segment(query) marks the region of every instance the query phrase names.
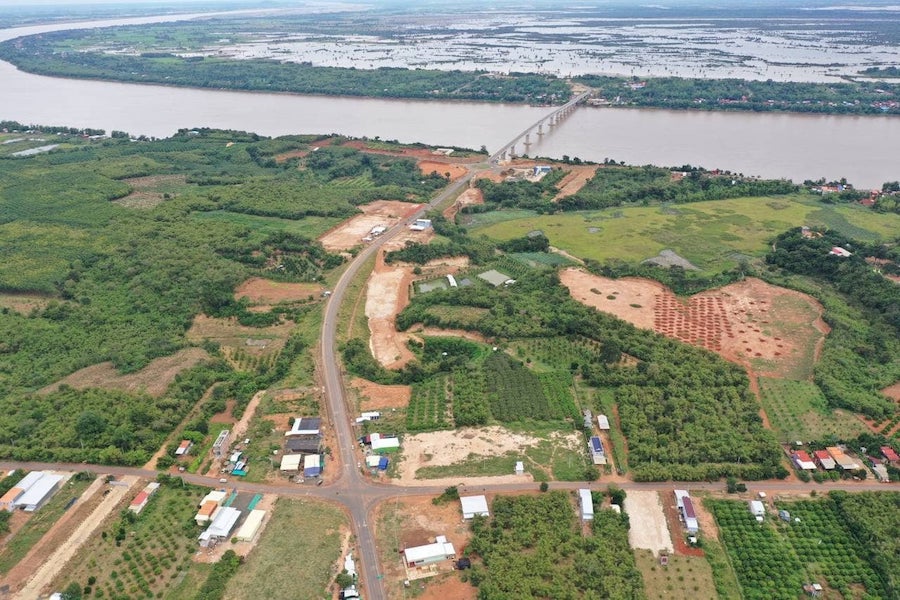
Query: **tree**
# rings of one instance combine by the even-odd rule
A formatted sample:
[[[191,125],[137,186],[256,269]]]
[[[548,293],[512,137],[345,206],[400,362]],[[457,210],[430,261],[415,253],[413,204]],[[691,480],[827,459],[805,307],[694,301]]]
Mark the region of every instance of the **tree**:
[[[61,594],[63,600],[81,600],[83,596],[81,586],[75,582],[71,582]]]
[[[341,570],[343,571],[336,576],[335,583],[342,589],[346,588],[353,585],[353,579],[346,570]]]

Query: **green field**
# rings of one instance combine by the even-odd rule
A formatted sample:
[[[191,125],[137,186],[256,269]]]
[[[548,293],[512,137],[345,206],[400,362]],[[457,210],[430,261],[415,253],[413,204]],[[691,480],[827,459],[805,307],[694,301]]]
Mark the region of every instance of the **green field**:
[[[859,419],[845,411],[831,409],[818,387],[810,381],[795,381],[760,377],[761,400],[767,415],[781,442],[806,441],[826,438],[833,436],[839,439],[851,439],[868,430]]]
[[[340,509],[316,501],[280,498],[277,502],[272,516],[255,547],[229,583],[224,596],[225,600],[293,600],[299,598],[330,598],[335,564],[341,553],[341,529],[347,527],[346,519]]]
[[[553,245],[579,257],[601,261],[609,260],[640,261],[654,256],[663,249],[671,249],[707,273],[714,273],[737,265],[741,255],[760,257],[767,251],[769,239],[788,229],[802,225],[830,227],[851,235],[863,234],[868,238],[886,238],[900,232],[900,215],[881,214],[857,205],[827,205],[814,201],[808,194],[790,197],[768,198],[745,198],[676,205],[620,208],[539,216],[529,211],[499,211],[464,217],[472,220],[467,226],[474,232],[500,241],[521,237],[534,230],[542,230]]]
[[[287,219],[275,217],[267,217],[219,210],[214,211],[192,213],[191,218],[201,224],[209,222],[227,223],[249,229],[254,235],[261,236],[272,233],[284,232],[308,238],[315,239],[343,220],[341,217],[330,217],[308,216],[301,219]]]
[[[648,600],[692,600],[717,597],[711,567],[703,557],[671,555],[667,566],[662,566],[650,550],[635,550],[636,566],[641,572]]]

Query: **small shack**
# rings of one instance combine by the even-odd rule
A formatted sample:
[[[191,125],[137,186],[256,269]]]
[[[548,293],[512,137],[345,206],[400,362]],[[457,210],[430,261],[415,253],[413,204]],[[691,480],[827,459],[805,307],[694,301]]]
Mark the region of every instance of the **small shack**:
[[[420,546],[412,547],[403,550],[404,561],[407,567],[416,567],[439,562],[446,560],[455,558],[456,554],[455,549],[452,543],[448,542],[445,536],[437,536],[435,543]]]
[[[132,512],[139,515],[147,505],[150,499],[156,492],[161,485],[157,482],[152,482],[147,484],[141,492],[140,491],[127,508]]]
[[[517,475],[524,475],[525,471],[524,466],[524,462],[522,461],[518,461],[515,463],[514,474]]]
[[[696,534],[699,530],[699,525],[692,499],[686,490],[675,490],[674,493],[676,500],[676,504],[686,529],[689,534]]]
[[[322,469],[321,464],[321,456],[317,454],[315,455],[308,455],[304,456],[304,466],[303,471],[304,477],[318,477],[321,473]]]
[[[366,421],[372,421],[377,420],[381,417],[381,413],[377,411],[370,411],[366,412],[362,412],[360,416],[356,418],[356,423],[362,423]]]
[[[282,456],[280,467],[280,471],[299,471],[301,463],[304,455],[300,454],[286,454]]]
[[[251,510],[247,518],[238,530],[236,534],[237,541],[252,541],[259,531],[263,522],[266,512],[267,511],[256,509],[258,510]]]
[[[610,423],[608,417],[605,415],[601,414],[597,416],[598,426],[601,431],[606,431],[610,430]]]
[[[483,494],[478,496],[464,497],[460,497],[461,507],[464,520],[468,520],[473,518],[477,515],[487,517],[490,515],[486,498]]]
[[[588,408],[583,410],[584,423],[583,427],[588,430],[592,429],[593,419],[592,413]]]
[[[183,456],[188,454],[193,446],[193,443],[189,440],[183,440],[178,447],[175,452],[175,456]]]
[[[581,514],[581,518],[583,521],[594,520],[594,510],[592,497],[589,489],[582,488],[578,490],[579,502],[579,506]]]

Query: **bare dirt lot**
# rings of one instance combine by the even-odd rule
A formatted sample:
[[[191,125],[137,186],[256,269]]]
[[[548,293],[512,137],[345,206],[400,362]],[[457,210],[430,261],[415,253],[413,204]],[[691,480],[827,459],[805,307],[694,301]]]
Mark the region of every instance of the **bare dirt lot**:
[[[348,250],[363,243],[362,238],[366,237],[375,226],[384,226],[389,228],[415,213],[423,205],[396,201],[388,201],[380,200],[359,207],[363,214],[355,216],[339,225],[322,235],[319,239],[325,249],[332,252]]]
[[[665,516],[658,492],[654,491],[630,490],[625,500],[625,509],[630,519],[629,541],[632,548],[638,548],[647,549],[657,553],[664,550],[670,553],[674,551]]]
[[[382,408],[405,408],[409,403],[411,396],[411,385],[382,385],[360,378],[354,378],[350,383],[351,387],[360,395],[360,411],[367,411]]]
[[[882,390],[885,395],[899,402],[900,402],[900,382],[898,382]]]
[[[5,293],[0,295],[0,308],[7,308],[20,314],[27,315],[36,309],[40,310],[46,307],[51,298],[36,294]]]
[[[164,194],[157,189],[161,186],[170,185],[184,185],[187,178],[183,175],[154,175],[123,180],[131,186],[133,191],[128,195],[113,202],[128,208],[150,209],[164,201]]]
[[[658,282],[636,278],[610,279],[589,274],[577,269],[567,269],[561,273],[561,279],[576,300],[630,322],[635,325],[718,353],[727,359],[759,373],[774,376],[809,377],[819,349],[829,329],[821,318],[822,306],[808,295],[767,284],[754,278],[696,295],[684,301]]]
[[[307,300],[311,297],[316,298],[320,296],[324,288],[320,285],[315,283],[295,283],[279,282],[257,277],[253,277],[242,283],[235,291],[235,299],[245,298],[253,304],[272,305],[284,302]]]
[[[190,368],[209,357],[208,353],[200,348],[186,348],[172,355],[156,359],[143,369],[135,373],[121,375],[109,361],[82,369],[42,389],[38,393],[45,394],[57,391],[61,385],[65,384],[77,389],[98,388],[123,390],[132,393],[144,392],[155,397],[161,396],[180,372]]]
[[[444,210],[443,215],[447,219],[452,220],[459,210],[465,206],[485,204],[483,194],[479,188],[470,187],[457,197],[453,205]]]
[[[469,427],[448,431],[438,431],[405,436],[403,443],[403,458],[400,463],[398,485],[416,485],[422,482],[414,477],[419,469],[426,466],[445,466],[455,464],[473,456],[500,456],[513,451],[519,452],[526,447],[538,445],[541,440],[536,437],[512,432],[499,426],[473,428]],[[466,481],[470,486],[486,480],[495,483],[531,481],[531,475],[511,475],[488,477],[450,477],[454,482]],[[443,480],[429,479],[429,483],[438,484]]]
[[[418,166],[424,175],[428,175],[435,173],[444,176],[449,176],[450,181],[454,181],[468,173],[466,168],[457,164],[440,161],[430,160],[422,160],[418,162]]]
[[[407,591],[402,584],[405,579],[423,575],[430,565],[423,569],[414,569],[408,574],[399,552],[405,548],[434,542],[435,536],[444,535],[453,544],[458,556],[462,554],[471,537],[468,526],[462,519],[458,502],[450,502],[440,505],[433,505],[431,496],[418,496],[385,501],[375,509],[379,543],[384,545],[380,553],[382,560],[382,570],[385,575],[385,587],[389,598],[407,598]],[[411,580],[411,585],[422,598],[451,598],[455,600],[465,600],[474,598],[475,589],[459,580],[458,575],[453,572],[453,564],[450,560],[437,563],[435,573],[447,573],[428,578]],[[439,590],[455,594],[442,596],[438,595]]]
[[[564,197],[570,196],[578,192],[584,186],[588,179],[592,178],[596,172],[598,168],[597,166],[566,166],[567,175],[556,185],[559,191],[553,199],[554,202]]]

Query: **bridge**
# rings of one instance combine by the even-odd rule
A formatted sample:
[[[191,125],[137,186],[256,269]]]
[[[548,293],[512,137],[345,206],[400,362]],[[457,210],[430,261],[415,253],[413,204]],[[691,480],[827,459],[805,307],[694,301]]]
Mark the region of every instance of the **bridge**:
[[[523,154],[527,153],[527,149],[532,144],[531,135],[543,136],[545,133],[544,128],[546,124],[548,129],[556,126],[575,111],[577,105],[583,102],[590,96],[591,92],[587,91],[575,96],[565,104],[559,107],[532,124],[493,154],[490,158],[493,163],[517,157],[516,149],[520,144],[524,150]]]

